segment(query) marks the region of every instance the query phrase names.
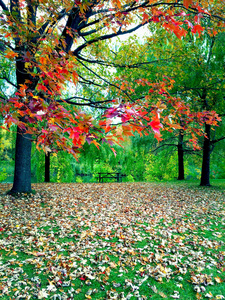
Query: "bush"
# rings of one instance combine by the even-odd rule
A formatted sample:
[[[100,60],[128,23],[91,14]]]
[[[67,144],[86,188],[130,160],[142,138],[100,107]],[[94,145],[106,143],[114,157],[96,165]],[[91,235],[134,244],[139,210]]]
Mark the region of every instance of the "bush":
[[[134,178],[130,173],[126,178],[126,182],[135,182]]]
[[[3,182],[7,177],[6,168],[3,168],[0,173],[0,182]]]
[[[81,177],[79,176],[77,176],[76,179],[76,183],[82,183],[83,181]]]
[[[115,172],[111,166],[105,163],[101,164],[102,163],[98,163],[94,165],[93,170],[93,179],[94,177],[97,181],[98,173],[111,173]],[[104,182],[111,182],[112,179],[104,179]]]
[[[169,154],[163,151],[160,154],[156,155],[150,153],[146,155],[146,160],[145,167],[144,178],[147,182],[148,181],[172,180],[177,177],[177,162],[176,153]]]

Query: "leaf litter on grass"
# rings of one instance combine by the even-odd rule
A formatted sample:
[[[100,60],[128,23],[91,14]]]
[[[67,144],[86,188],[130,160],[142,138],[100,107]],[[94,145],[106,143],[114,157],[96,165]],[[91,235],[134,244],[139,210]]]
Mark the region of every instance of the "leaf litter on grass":
[[[2,194],[11,187],[6,184],[1,184],[0,265],[0,299],[145,299],[225,299],[225,240],[224,236],[225,220],[225,199],[223,191],[210,189],[190,188],[182,186],[170,186],[148,183],[56,184],[34,184],[35,194],[22,194],[18,197]]]

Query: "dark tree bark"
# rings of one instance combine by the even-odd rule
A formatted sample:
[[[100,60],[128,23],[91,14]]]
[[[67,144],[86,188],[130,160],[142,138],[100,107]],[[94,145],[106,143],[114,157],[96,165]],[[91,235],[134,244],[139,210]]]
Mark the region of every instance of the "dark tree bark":
[[[15,156],[15,161],[14,180],[12,189],[9,193],[31,192],[31,148],[32,138],[30,134],[26,134],[25,130],[18,128],[17,131],[16,143]],[[26,83],[27,80],[30,80],[34,86],[36,85],[35,81],[29,74],[25,66],[25,61],[23,55],[28,49],[27,45],[25,46],[20,37],[14,37],[15,46],[15,50],[18,54],[18,57],[16,59],[16,79],[18,88]],[[18,20],[22,22],[19,0],[10,0],[10,13],[15,16]],[[24,116],[20,121],[26,122]]]
[[[205,131],[206,137],[204,137],[203,152],[202,170],[201,175],[201,181],[200,185],[203,186],[210,186],[210,146],[211,142],[210,139],[210,135],[211,125],[207,124],[205,124]]]
[[[19,127],[17,130],[16,145],[15,158],[15,162],[14,181],[11,191],[9,193],[31,192],[31,142],[31,135],[29,134],[24,133]]]
[[[49,151],[46,155],[45,153],[45,182],[50,182],[50,155]]]
[[[183,141],[183,129],[180,129],[179,131],[178,148],[178,180],[184,180],[184,158]]]
[[[32,138],[30,134],[25,134],[25,130],[18,128],[17,131],[16,143],[15,156],[15,163],[14,178],[13,187],[10,193],[31,192],[31,148]],[[17,81],[17,85],[24,84],[26,80],[30,77],[26,72],[23,61],[18,60],[16,64],[17,68],[16,73]],[[26,122],[24,118],[22,118],[22,122]]]

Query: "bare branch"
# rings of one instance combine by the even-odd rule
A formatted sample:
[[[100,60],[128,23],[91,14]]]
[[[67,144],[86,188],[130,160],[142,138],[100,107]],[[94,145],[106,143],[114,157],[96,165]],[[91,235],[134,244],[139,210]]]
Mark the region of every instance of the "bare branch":
[[[104,78],[103,78],[91,69],[85,65],[85,64],[78,60],[84,67],[97,77],[111,86],[115,87],[117,89],[121,90],[126,96],[127,97],[132,101],[132,100],[128,94],[123,90],[119,89],[121,88],[116,85],[111,83],[107,80]]]
[[[99,101],[93,102],[89,99],[85,99],[86,103],[82,102],[75,102],[70,100],[77,97],[70,97],[72,98],[65,99],[61,99],[55,100],[59,103],[64,103],[62,102],[69,104],[79,106],[86,106],[90,107],[103,109],[107,109],[109,107],[103,106],[102,105],[100,106],[96,104],[102,104],[113,101],[111,100]]]
[[[101,101],[93,101],[90,99],[85,98],[77,96],[73,96],[75,97],[71,97],[66,99],[62,99],[62,100],[67,102],[68,101],[72,100],[73,99],[77,99],[87,101],[91,103],[95,103],[98,104],[110,102],[114,99],[109,99]]]
[[[41,36],[43,34],[45,30],[49,25],[54,26],[54,24],[55,24],[68,14],[64,8],[58,15],[56,19],[54,17],[54,21],[52,22],[50,21],[52,16],[54,15],[52,15],[50,16],[48,21],[44,24],[42,26],[38,31]]]
[[[214,144],[220,141],[225,139],[225,136],[222,137],[218,139],[213,140],[212,139],[211,144]]]
[[[99,87],[103,87],[101,85],[96,83],[93,81],[88,80],[82,76],[79,72],[77,72],[79,76],[84,82],[79,81],[79,82],[90,85],[94,85]]]
[[[168,60],[173,59],[179,57],[183,57],[181,56],[172,56],[168,58],[164,59],[152,60],[154,61],[147,62],[149,61],[143,62],[139,62],[132,64],[119,64],[112,62],[106,62],[102,60],[97,60],[85,58],[86,57],[79,55],[78,53],[77,58],[81,60],[92,64],[96,64],[103,65],[109,67],[127,68],[131,68],[129,69],[135,68],[139,68],[140,66],[163,62],[168,62]]]
[[[15,87],[16,88],[17,88],[16,84],[15,84],[8,79],[8,78],[4,76],[5,77],[0,77],[0,79],[5,80],[11,85]]]
[[[151,151],[153,153],[157,151],[159,149],[165,146],[178,147],[178,145],[174,144],[164,144],[160,145]]]
[[[7,101],[8,100],[4,97],[0,95],[0,99],[3,99],[0,101],[6,103]]]
[[[1,0],[0,1],[0,5],[4,11],[9,11],[7,7],[3,1]]]
[[[99,27],[101,28],[91,30],[87,32],[82,32],[79,30],[78,29],[78,34],[82,37],[89,35],[90,35],[99,31],[103,29],[104,28],[106,27],[104,26]]]
[[[114,37],[126,34],[131,33],[144,26],[146,24],[140,24],[130,29],[125,31],[121,31],[121,29],[115,33],[107,34],[93,39],[88,41],[82,45],[78,47],[74,52],[73,50],[73,54],[76,56],[85,48],[90,45],[99,41],[101,41],[113,38]]]

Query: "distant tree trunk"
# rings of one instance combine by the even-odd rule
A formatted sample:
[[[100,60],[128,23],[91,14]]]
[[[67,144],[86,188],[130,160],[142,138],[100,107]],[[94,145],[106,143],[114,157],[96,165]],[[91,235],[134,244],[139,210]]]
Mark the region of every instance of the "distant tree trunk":
[[[210,186],[210,135],[211,125],[207,124],[205,124],[205,131],[206,137],[204,137],[203,152],[202,170],[201,175],[201,181],[200,185],[203,186]]]
[[[50,182],[50,153],[49,151],[46,155],[45,153],[45,182]]]
[[[179,131],[178,148],[178,180],[184,180],[184,158],[183,141],[183,131],[184,133],[183,129],[180,129]]]
[[[17,128],[16,147],[15,156],[15,160],[14,181],[13,186],[10,192],[9,193],[31,192],[31,142],[31,135],[29,134],[24,133],[23,129]]]

